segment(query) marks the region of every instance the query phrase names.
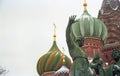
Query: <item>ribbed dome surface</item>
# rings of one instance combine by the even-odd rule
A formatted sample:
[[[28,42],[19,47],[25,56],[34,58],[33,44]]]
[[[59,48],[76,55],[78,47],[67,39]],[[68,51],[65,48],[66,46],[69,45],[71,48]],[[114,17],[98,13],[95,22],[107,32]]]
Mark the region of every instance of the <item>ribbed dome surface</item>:
[[[39,74],[40,75],[41,75],[45,72],[53,71],[57,71],[62,65],[63,61],[63,58],[65,60],[65,64],[69,69],[71,65],[71,60],[61,52],[57,46],[56,41],[54,41],[52,46],[50,50],[44,55],[41,57],[40,58],[37,65],[37,70]]]
[[[80,18],[81,19],[77,19],[72,25],[72,30],[74,35],[77,39],[83,37],[83,38],[86,37],[94,37],[99,38],[104,41],[105,41],[105,40],[107,36],[107,29],[104,23],[98,19],[93,17],[90,15],[89,14],[86,9],[85,11],[84,9],[84,12]]]

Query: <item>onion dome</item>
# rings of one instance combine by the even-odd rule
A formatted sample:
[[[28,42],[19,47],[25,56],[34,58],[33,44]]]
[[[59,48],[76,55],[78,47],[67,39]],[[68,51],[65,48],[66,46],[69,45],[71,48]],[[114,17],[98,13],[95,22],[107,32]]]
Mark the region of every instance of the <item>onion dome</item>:
[[[72,30],[75,37],[75,38],[79,39],[80,38],[89,37],[93,37],[101,39],[103,41],[105,41],[107,36],[107,29],[104,23],[98,19],[91,16],[88,12],[86,8],[87,5],[85,1],[84,6],[84,11],[82,15],[79,19],[75,20],[75,21],[72,25]]]
[[[71,64],[71,60],[65,55],[60,51],[56,43],[56,34],[54,34],[54,39],[53,44],[51,48],[47,53],[40,57],[39,61],[38,59],[37,68],[37,72],[38,70],[39,75],[41,75],[45,72],[56,71],[59,69],[61,68],[59,67],[61,67],[63,63],[63,59],[65,59],[65,64],[67,68],[70,68]],[[55,32],[55,29],[54,30]]]

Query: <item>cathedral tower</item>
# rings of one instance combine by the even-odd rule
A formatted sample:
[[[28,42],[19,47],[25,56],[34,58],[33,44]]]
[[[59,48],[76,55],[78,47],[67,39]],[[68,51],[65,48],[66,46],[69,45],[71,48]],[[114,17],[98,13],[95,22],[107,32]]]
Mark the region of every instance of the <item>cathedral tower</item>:
[[[102,20],[105,24],[108,30],[108,35],[104,48],[104,58],[103,56],[104,61],[108,63],[109,64],[115,63],[114,62],[111,56],[111,54],[113,49],[118,49],[116,48],[120,49],[120,1],[118,0],[103,0],[102,6],[99,12],[98,18]]]

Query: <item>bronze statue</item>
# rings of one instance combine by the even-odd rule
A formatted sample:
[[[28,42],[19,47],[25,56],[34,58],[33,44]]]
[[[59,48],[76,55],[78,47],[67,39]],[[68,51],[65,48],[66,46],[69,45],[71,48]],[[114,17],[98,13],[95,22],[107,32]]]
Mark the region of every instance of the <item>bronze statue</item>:
[[[114,51],[113,49],[112,56],[113,58],[116,62],[113,64],[103,69],[101,60],[98,58],[97,59],[95,58],[93,59],[93,63],[91,67],[94,68],[96,73],[100,76],[120,76],[120,50],[116,49]],[[99,55],[98,54],[98,56],[99,56]],[[96,57],[96,56],[95,55],[95,57]],[[93,64],[94,64],[94,65],[93,66]]]
[[[102,61],[101,61],[98,53],[96,53],[92,62],[93,63],[89,63],[88,58],[87,60],[87,56],[86,54],[82,48],[83,42],[84,42],[84,38],[82,37],[78,37],[78,39],[75,35],[74,37],[73,31],[71,27],[72,27],[72,24],[76,22],[75,18],[76,18],[75,14],[74,16],[69,17],[69,21],[66,31],[66,39],[70,55],[71,55],[73,62],[71,69],[72,69],[72,76],[96,76],[97,75],[102,76],[120,76],[120,50],[117,49],[113,50],[113,51],[112,55],[113,59],[117,62],[107,67],[104,67],[103,69],[102,63],[103,65]],[[94,73],[91,69],[91,68],[95,70],[96,74],[96,75],[94,74]]]
[[[104,74],[104,70],[102,66],[103,63],[100,59],[100,57],[98,53],[96,53],[91,64],[90,63],[91,68],[95,70],[96,74],[100,76],[106,76]]]
[[[104,69],[105,71],[105,75],[108,76],[120,76],[120,50],[117,49],[113,50],[112,55],[112,56],[115,61],[115,63],[111,65]]]

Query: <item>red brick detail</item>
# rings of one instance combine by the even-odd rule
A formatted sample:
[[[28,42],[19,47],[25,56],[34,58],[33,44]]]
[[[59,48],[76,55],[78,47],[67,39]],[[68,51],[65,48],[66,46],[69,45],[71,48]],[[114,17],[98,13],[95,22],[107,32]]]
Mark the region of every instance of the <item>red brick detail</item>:
[[[84,44],[82,48],[84,49],[88,57],[89,59],[90,57],[90,59],[94,57],[94,56],[97,51],[100,55],[101,56],[102,56],[103,48],[103,43],[101,39],[92,37],[85,37],[84,42]]]

